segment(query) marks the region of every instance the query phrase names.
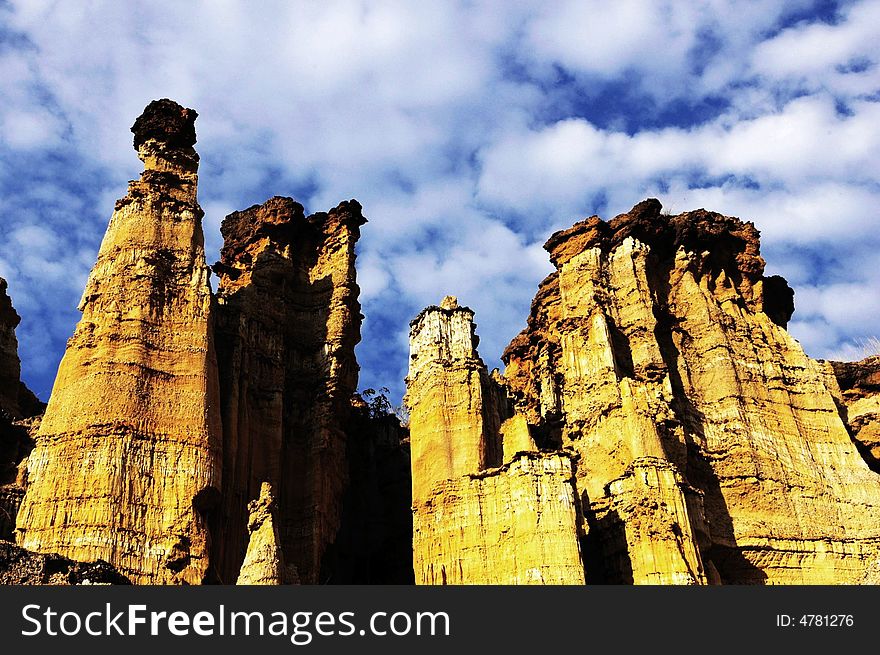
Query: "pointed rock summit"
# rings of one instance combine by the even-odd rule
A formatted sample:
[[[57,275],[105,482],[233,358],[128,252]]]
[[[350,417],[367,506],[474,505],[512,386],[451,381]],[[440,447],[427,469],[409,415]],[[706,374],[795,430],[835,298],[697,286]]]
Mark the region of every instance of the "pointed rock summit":
[[[80,304],[82,316],[65,352],[28,467],[28,489],[17,517],[18,543],[33,551],[61,554],[79,562],[104,559],[136,583],[201,583],[207,576],[211,541],[207,519],[217,503],[220,483],[219,389],[212,331],[212,298],[203,244],[202,211],[196,200],[198,156],[193,149],[195,112],[166,99],[150,103],[133,127],[134,145],[146,169],[116,206]]]
[[[249,515],[248,528],[250,538],[246,554],[236,585],[281,585],[283,580],[283,559],[277,525],[277,508],[270,483],[264,482],[261,487],[259,498],[248,504]]]

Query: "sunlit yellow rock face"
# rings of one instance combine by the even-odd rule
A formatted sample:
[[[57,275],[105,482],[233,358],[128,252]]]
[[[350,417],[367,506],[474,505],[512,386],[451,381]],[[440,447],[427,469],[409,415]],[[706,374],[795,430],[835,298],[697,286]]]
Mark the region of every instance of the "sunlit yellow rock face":
[[[411,324],[411,352],[407,397],[410,408],[410,438],[413,478],[413,565],[417,584],[582,584],[584,579],[579,540],[580,519],[573,481],[574,471],[569,453],[536,453],[526,423],[519,417],[511,417],[497,380],[490,376],[477,352],[473,311],[459,305],[454,297],[446,297],[440,305],[427,308]]]
[[[276,522],[277,509],[270,483],[262,483],[259,499],[250,502],[248,507],[249,513],[248,529],[250,536],[245,558],[237,580],[237,585],[280,585],[283,581],[283,556]]]
[[[428,307],[411,324],[410,361],[407,402],[411,409],[410,423],[414,502],[432,495],[435,483],[501,464],[496,441],[500,420],[495,388],[482,361],[477,353],[472,310],[459,306],[456,299],[450,296],[444,299],[440,306]]]
[[[28,488],[17,518],[18,543],[29,550],[59,553],[78,561],[106,560],[136,583],[200,583],[207,573],[210,544],[208,516],[217,503],[220,479],[220,433],[217,367],[212,339],[212,301],[201,226],[202,211],[196,200],[198,156],[195,151],[194,111],[167,100],[152,102],[134,125],[135,147],[146,167],[139,181],[131,182],[127,196],[118,201],[81,301],[82,318],[68,343],[28,466]]]
[[[40,553],[58,553],[75,562],[109,561],[114,580],[161,584],[399,581],[423,584],[714,584],[877,583],[880,554],[880,356],[849,363],[812,361],[785,329],[795,307],[785,280],[766,276],[754,225],[700,209],[671,217],[651,198],[607,223],[594,216],[552,236],[545,245],[556,270],[540,284],[525,328],[505,350],[505,373],[489,372],[478,352],[474,312],[448,296],[412,321],[406,403],[410,409],[409,438],[380,395],[367,402],[356,396],[361,319],[354,251],[364,218],[355,200],[309,216],[292,198],[276,197],[225,218],[217,294],[212,296],[196,192],[195,112],[163,99],[150,104],[131,130],[145,171],[118,202],[81,301],[82,318],[68,344],[47,410],[21,383],[14,329],[19,319],[0,283],[0,503],[21,547]],[[32,579],[20,570],[3,579]]]
[[[564,453],[531,453],[520,453],[502,467],[462,476],[436,484],[432,495],[416,505],[414,515],[414,568],[417,584],[584,584],[584,574],[578,539],[578,504],[575,500],[572,459]]]

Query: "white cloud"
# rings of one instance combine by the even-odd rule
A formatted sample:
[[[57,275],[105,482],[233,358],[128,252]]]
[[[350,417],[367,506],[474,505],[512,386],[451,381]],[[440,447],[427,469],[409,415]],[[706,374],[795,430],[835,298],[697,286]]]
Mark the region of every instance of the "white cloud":
[[[358,251],[365,312],[399,324],[392,344],[361,344],[358,356],[370,361],[366,348],[391,348],[401,360],[408,318],[422,306],[453,292],[477,311],[485,358],[492,360],[523,325],[537,283],[550,267],[539,242],[603,203],[608,217],[651,194],[678,212],[702,206],[756,221],[770,252],[786,253],[787,260],[773,265],[802,279],[803,317],[793,326],[815,352],[842,347],[871,328],[864,312],[834,298],[846,295],[874,309],[880,264],[867,267],[871,250],[880,250],[877,232],[880,104],[866,99],[878,92],[878,6],[870,1],[848,5],[835,26],[806,21],[778,31],[779,20],[811,4],[784,0],[675,2],[510,2],[432,3],[332,1],[323,3],[161,2],[134,5],[119,2],[63,3],[32,1],[12,3],[4,18],[30,45],[7,49],[0,58],[4,103],[0,104],[0,214],[9,227],[0,249],[0,272],[15,280],[14,299],[30,311],[21,329],[27,358],[58,351],[72,328],[71,288],[82,284],[115,199],[140,171],[128,128],[149,100],[168,96],[197,109],[206,243],[212,262],[220,246],[219,223],[226,214],[275,195],[298,195],[309,211],[326,210],[345,198],[359,198],[369,219]],[[640,128],[641,112],[678,111],[671,102],[697,103],[713,94],[727,102],[724,112],[693,124]],[[575,105],[562,112],[556,99],[610,103],[607,125],[590,122]],[[815,279],[816,259],[806,251],[827,253],[821,265],[840,272],[849,252],[860,263],[848,279]],[[41,295],[42,274],[59,278],[59,292]],[[17,256],[18,239],[41,245],[29,259]],[[630,98],[652,97],[655,107],[629,106]],[[37,337],[37,322],[53,327],[50,339]],[[607,83],[627,91],[616,104]],[[22,171],[16,153],[34,155]],[[567,87],[553,86],[563,69]]]
[[[863,67],[874,68],[874,72],[867,75],[855,74],[862,84],[867,82],[876,86],[877,80],[876,67],[880,61],[880,50],[877,43],[880,38],[880,6],[875,2],[862,2],[848,9],[842,22],[834,26],[822,23],[800,24],[783,31],[771,39],[757,45],[752,54],[752,65],[755,71],[777,80],[786,78],[796,80],[815,89],[840,83],[842,77],[853,76],[852,66],[859,70]]]

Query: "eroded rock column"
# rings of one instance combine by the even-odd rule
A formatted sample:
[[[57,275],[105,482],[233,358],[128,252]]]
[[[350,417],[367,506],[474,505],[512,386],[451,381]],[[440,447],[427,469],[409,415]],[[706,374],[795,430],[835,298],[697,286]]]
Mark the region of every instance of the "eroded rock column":
[[[236,585],[280,585],[283,581],[283,558],[277,526],[277,507],[270,483],[262,483],[260,497],[248,504],[249,515],[248,528],[250,536],[245,558]]]
[[[28,488],[17,519],[18,543],[31,551],[59,553],[77,561],[107,560],[136,583],[201,583],[207,575],[210,549],[209,516],[218,499],[220,482],[220,436],[218,378],[212,335],[212,301],[204,252],[200,209],[196,197],[198,156],[194,149],[196,112],[166,99],[150,103],[133,126],[134,145],[146,168],[138,181],[130,182],[128,194],[117,203],[80,304],[82,318],[68,344],[28,467]]]
[[[29,433],[38,418],[32,418],[43,411],[45,407],[20,379],[21,369],[15,330],[21,319],[12,304],[11,298],[7,294],[7,281],[0,277],[0,539],[13,540],[17,512],[24,494],[26,482],[26,458],[33,448],[33,441]]]
[[[410,430],[414,503],[428,496],[437,482],[480,471],[501,464],[501,452],[498,434],[500,419],[498,403],[487,370],[476,350],[477,342],[472,310],[458,305],[456,297],[447,296],[439,306],[427,307],[410,325],[410,359],[406,402],[410,409]]]
[[[356,201],[344,202],[332,210],[305,216],[301,205],[290,198],[274,197],[262,205],[228,215],[222,224],[224,246],[215,270],[220,277],[218,292],[218,352],[221,374],[224,440],[223,543],[217,545],[218,565],[224,582],[235,578],[247,546],[247,502],[259,494],[262,482],[270,481],[277,498],[279,534],[286,564],[293,566],[304,584],[320,583],[323,556],[339,530],[342,500],[347,482],[346,429],[359,373],[353,349],[360,339],[361,316],[355,270],[355,245],[365,220]]]
[[[472,310],[458,306],[456,299],[448,296],[440,305],[427,308],[411,323],[409,374],[407,380],[407,403],[410,408],[410,442],[412,454],[413,512],[413,562],[416,584],[583,584],[584,572],[580,549],[580,511],[574,488],[574,463],[568,452],[537,452],[523,416],[510,416],[503,391],[479,357]]]

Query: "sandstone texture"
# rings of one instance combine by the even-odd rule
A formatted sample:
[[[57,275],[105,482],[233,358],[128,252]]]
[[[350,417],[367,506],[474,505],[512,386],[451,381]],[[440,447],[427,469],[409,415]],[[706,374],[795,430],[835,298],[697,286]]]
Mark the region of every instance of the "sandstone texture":
[[[866,582],[880,562],[880,478],[877,474],[877,357],[856,363],[824,363],[811,360],[785,329],[794,309],[794,294],[782,277],[765,275],[755,225],[701,209],[674,216],[662,213],[659,201],[650,199],[608,222],[594,216],[553,235],[545,246],[557,270],[540,284],[525,330],[505,349],[505,373],[489,375],[477,354],[471,312],[451,301],[426,309],[411,325],[411,355],[407,397],[411,410],[415,573],[417,583],[576,582],[572,557],[553,567],[567,574],[533,576],[526,559],[548,558],[540,544],[552,542],[554,554],[569,551],[587,583],[660,584],[817,584]],[[519,497],[507,515],[540,503],[544,509],[576,508],[550,528],[542,516],[538,533],[509,540],[516,531],[498,519],[496,496],[515,493],[510,472],[547,457],[571,459],[567,472],[576,500],[564,500],[562,491]]]
[[[497,434],[501,421],[495,386],[476,349],[478,343],[473,322],[473,311],[466,307],[459,307],[456,298],[447,296],[440,305],[427,308],[411,323],[410,362],[407,384],[407,403],[410,408],[411,453],[413,476],[413,500],[417,502],[431,495],[435,483],[500,465],[501,455]]]
[[[118,201],[80,303],[82,315],[60,365],[52,394],[27,465],[28,486],[17,519],[18,544],[31,551],[60,554],[77,561],[106,560],[135,583],[202,583],[208,572],[210,547],[209,516],[218,499],[221,474],[219,392],[212,326],[212,298],[203,246],[202,211],[196,200],[198,156],[193,148],[195,112],[168,100],[152,101],[133,127],[135,147],[146,168],[139,180],[130,183],[127,196]]]
[[[250,515],[248,525],[250,537],[244,561],[236,585],[280,585],[283,581],[283,558],[277,526],[277,510],[270,483],[263,483],[259,498],[248,505]]]
[[[504,466],[473,473],[437,483],[430,497],[422,499],[414,508],[413,543],[415,578],[417,584],[584,584],[584,573],[577,530],[579,510],[575,495],[572,460],[566,453],[520,453]]]
[[[117,203],[79,306],[83,316],[70,339],[47,408],[22,384],[15,329],[20,320],[0,278],[0,583],[17,584],[513,584],[877,584],[880,571],[880,355],[849,363],[813,361],[785,330],[794,310],[794,292],[780,276],[766,276],[755,225],[702,209],[671,216],[652,198],[609,221],[593,216],[552,235],[545,245],[556,270],[539,285],[525,328],[504,351],[505,372],[490,371],[479,355],[474,312],[449,295],[411,321],[405,414],[395,411],[386,390],[357,392],[361,320],[354,251],[366,218],[355,199],[309,216],[294,199],[280,196],[225,217],[215,293],[209,282],[197,193],[196,112],[166,99],[150,103],[131,129],[144,171]]]
[[[358,369],[354,348],[360,339],[361,317],[354,265],[356,243],[366,219],[354,199],[308,217],[294,199],[280,197],[227,216],[222,225],[224,245],[214,269],[220,280],[215,295],[210,290],[197,197],[196,113],[167,99],[151,103],[133,125],[134,145],[146,169],[116,206],[80,306],[83,316],[69,342],[45,418],[14,427],[23,440],[4,450],[4,475],[11,483],[0,488],[0,528],[8,533],[15,524],[18,542],[27,549],[85,561],[106,560],[136,583],[174,584],[221,583],[412,582],[409,452],[406,432],[393,415],[368,411],[356,393]],[[13,330],[19,317],[0,297],[0,363],[10,364],[0,374],[14,421],[23,417],[15,397],[18,373]],[[29,433],[36,434],[37,448],[25,459],[32,445]]]
[[[570,454],[559,452],[535,453],[525,422],[509,421],[507,402],[496,379],[490,376],[478,354],[473,312],[448,295],[439,306],[428,307],[411,324],[409,374],[407,378],[407,403],[410,409],[410,432],[413,514],[413,564],[416,584],[583,584],[584,575],[579,542],[581,520],[573,484],[574,470]],[[524,445],[530,452],[517,451]]]
[[[286,562],[295,567],[302,583],[319,583],[324,553],[339,531],[342,500],[347,483],[346,431],[359,372],[353,349],[359,341],[361,317],[355,273],[355,245],[365,220],[356,201],[344,202],[330,211],[305,216],[302,206],[289,198],[274,197],[262,205],[229,215],[223,222],[224,247],[214,268],[219,276],[217,338],[221,380],[223,435],[223,539],[218,555],[221,579],[228,580],[238,568],[246,546],[247,500],[258,496],[263,480],[271,483],[278,500],[278,528]]]

